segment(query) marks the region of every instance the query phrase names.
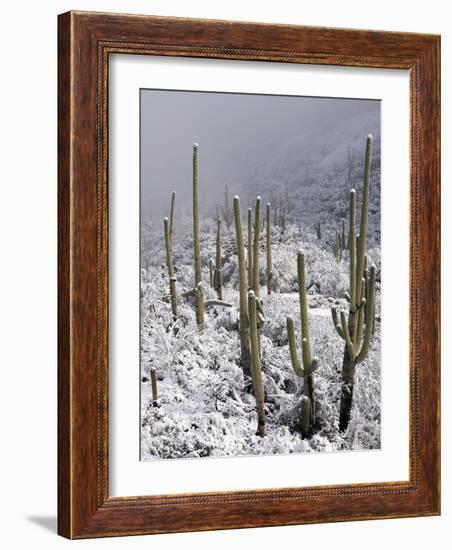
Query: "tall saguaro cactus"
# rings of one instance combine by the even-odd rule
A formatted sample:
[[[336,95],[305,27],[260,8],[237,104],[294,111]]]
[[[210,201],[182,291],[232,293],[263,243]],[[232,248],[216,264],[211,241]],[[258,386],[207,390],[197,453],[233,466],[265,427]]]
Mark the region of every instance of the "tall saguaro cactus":
[[[170,230],[170,222],[166,216],[164,219],[164,231],[166,250],[166,257],[169,280],[171,302],[171,306],[174,319],[177,317],[177,306],[176,283],[176,279],[174,276],[174,270],[172,252],[172,242]]]
[[[254,290],[256,298],[259,298],[260,290],[259,253],[260,226],[260,210],[261,198],[259,195],[256,200],[255,213],[254,242],[253,240],[253,259],[252,263],[253,269],[253,285],[252,289]]]
[[[233,213],[233,209],[230,205],[229,198],[229,193],[228,186],[225,187],[224,200],[224,205],[222,208],[222,214],[228,230],[229,231],[234,219]]]
[[[168,274],[170,278],[174,276],[174,270],[172,252],[172,247],[169,221],[166,216],[163,221],[164,225],[164,234],[166,250],[166,259]]]
[[[249,316],[250,338],[251,366],[251,371],[254,394],[256,401],[258,417],[258,426],[256,435],[263,436],[265,435],[265,423],[264,400],[264,389],[261,370],[258,331],[258,308],[257,304],[258,300],[255,295],[254,291],[250,290],[248,293],[248,306]]]
[[[269,296],[272,291],[272,280],[273,276],[272,269],[272,255],[271,224],[271,207],[270,203],[267,203],[266,210],[266,246],[267,268],[267,292]]]
[[[247,257],[248,279],[248,287],[252,289],[253,283],[253,234],[252,213],[252,209],[248,207],[248,224],[247,228],[248,232],[247,251]]]
[[[222,273],[221,242],[221,221],[219,218],[217,221],[216,248],[216,255],[214,275],[214,287],[217,293],[219,299],[222,300]]]
[[[195,286],[196,287],[202,281],[201,270],[200,240],[199,219],[198,195],[199,175],[198,144],[194,142],[193,149],[193,234],[194,256]]]
[[[241,210],[239,197],[235,196],[233,200],[234,219],[235,223],[238,261],[239,283],[240,311],[239,323],[241,350],[241,363],[246,385],[251,374],[250,355],[250,340],[248,308],[246,265],[242,226]]]
[[[173,251],[173,245],[174,223],[175,203],[176,195],[176,191],[172,191],[171,204],[170,210],[169,227],[170,243],[171,247],[171,255]]]
[[[376,269],[373,264],[367,271],[366,260],[366,243],[368,222],[369,193],[371,174],[372,144],[372,136],[368,135],[366,145],[364,179],[359,238],[357,238],[355,226],[356,194],[354,188],[350,192],[349,240],[350,263],[349,270],[349,291],[346,296],[349,303],[348,319],[345,311],[340,311],[340,320],[335,306],[331,309],[333,321],[338,333],[345,342],[343,362],[339,427],[341,431],[345,431],[350,423],[355,379],[356,366],[367,357],[373,330],[375,314],[375,291]]]
[[[287,328],[291,361],[296,375],[302,378],[304,382],[301,406],[302,417],[301,421],[303,437],[307,437],[311,434],[315,421],[315,404],[314,381],[313,374],[318,367],[318,361],[317,357],[312,357],[311,352],[310,332],[309,327],[307,299],[306,291],[305,260],[303,251],[299,251],[297,255],[297,268],[299,292],[301,327],[302,366],[298,358],[293,319],[290,317],[287,318]]]

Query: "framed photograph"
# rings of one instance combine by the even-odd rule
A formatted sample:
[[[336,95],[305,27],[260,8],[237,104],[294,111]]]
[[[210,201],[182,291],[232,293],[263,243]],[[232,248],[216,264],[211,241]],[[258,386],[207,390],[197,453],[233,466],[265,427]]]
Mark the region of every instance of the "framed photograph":
[[[439,36],[68,11],[59,17],[58,199],[59,203],[59,472],[58,533],[68,538],[81,538],[433,515],[440,514],[440,207]]]

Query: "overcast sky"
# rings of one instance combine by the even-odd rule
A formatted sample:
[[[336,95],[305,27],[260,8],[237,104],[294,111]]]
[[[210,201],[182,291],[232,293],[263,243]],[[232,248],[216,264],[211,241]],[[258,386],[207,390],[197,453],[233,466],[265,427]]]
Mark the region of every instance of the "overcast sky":
[[[380,101],[367,100],[301,97],[156,90],[141,90],[141,193],[143,220],[150,215],[161,217],[167,214],[172,189],[176,191],[179,208],[191,200],[192,170],[192,148],[194,141],[199,143],[200,181],[200,193],[204,204],[211,197],[222,196],[225,184],[239,180],[244,183],[250,173],[293,139],[302,136],[306,138],[336,131],[347,126],[359,114],[369,114],[379,127]]]

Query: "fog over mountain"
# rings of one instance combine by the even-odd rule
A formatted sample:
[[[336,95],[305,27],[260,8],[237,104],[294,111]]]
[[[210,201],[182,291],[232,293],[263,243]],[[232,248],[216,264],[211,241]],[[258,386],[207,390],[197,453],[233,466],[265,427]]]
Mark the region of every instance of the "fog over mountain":
[[[222,203],[225,185],[229,187],[230,195],[240,194],[244,203],[251,203],[256,194],[262,195],[264,201],[269,201],[280,192],[288,193],[296,203],[295,211],[302,215],[313,215],[316,211],[321,212],[321,201],[314,202],[327,191],[335,205],[338,201],[345,206],[351,182],[347,181],[346,166],[351,152],[356,169],[357,187],[364,153],[366,135],[372,133],[374,137],[374,158],[377,162],[376,181],[379,183],[380,101],[368,100],[241,94],[155,90],[141,90],[141,199],[143,220],[167,215],[172,189],[177,192],[177,213],[190,214],[192,171],[192,144],[197,141],[199,147],[201,208],[205,216],[213,213],[216,203]],[[379,200],[379,184],[372,195]]]

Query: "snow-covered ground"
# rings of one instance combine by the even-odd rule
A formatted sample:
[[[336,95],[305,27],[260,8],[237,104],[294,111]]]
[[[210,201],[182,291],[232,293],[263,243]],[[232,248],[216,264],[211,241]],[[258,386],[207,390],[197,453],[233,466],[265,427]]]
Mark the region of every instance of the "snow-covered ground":
[[[223,249],[224,299],[233,304],[232,308],[211,307],[206,310],[204,331],[197,332],[193,300],[182,298],[181,293],[194,287],[191,218],[176,219],[174,239],[174,260],[177,280],[178,302],[177,331],[174,327],[168,296],[169,290],[162,222],[148,223],[142,230],[142,266],[141,289],[142,316],[141,339],[141,456],[142,460],[332,451],[380,448],[380,346],[379,287],[377,283],[377,323],[368,358],[358,366],[352,420],[346,434],[339,433],[338,422],[343,344],[332,323],[330,309],[332,302],[347,307],[343,296],[348,287],[348,253],[340,264],[334,257],[328,239],[318,240],[312,228],[299,223],[288,223],[284,234],[275,226],[272,235],[274,291],[269,297],[265,287],[265,260],[264,239],[261,244],[261,292],[266,321],[261,333],[262,368],[265,391],[266,436],[256,436],[257,416],[254,396],[244,390],[238,327],[238,306],[239,302],[234,227],[229,232],[223,227]],[[319,359],[319,368],[314,375],[316,387],[316,425],[311,439],[302,439],[300,432],[300,399],[303,381],[294,374],[290,359],[286,328],[286,316],[294,317],[298,340],[300,332],[296,255],[299,248],[305,250],[312,350]],[[215,257],[215,224],[210,217],[201,220],[201,247],[206,299],[217,297],[209,286],[208,260]],[[150,368],[155,368],[158,376],[159,407],[152,407]],[[379,265],[379,248],[375,246],[369,252],[370,260]]]

